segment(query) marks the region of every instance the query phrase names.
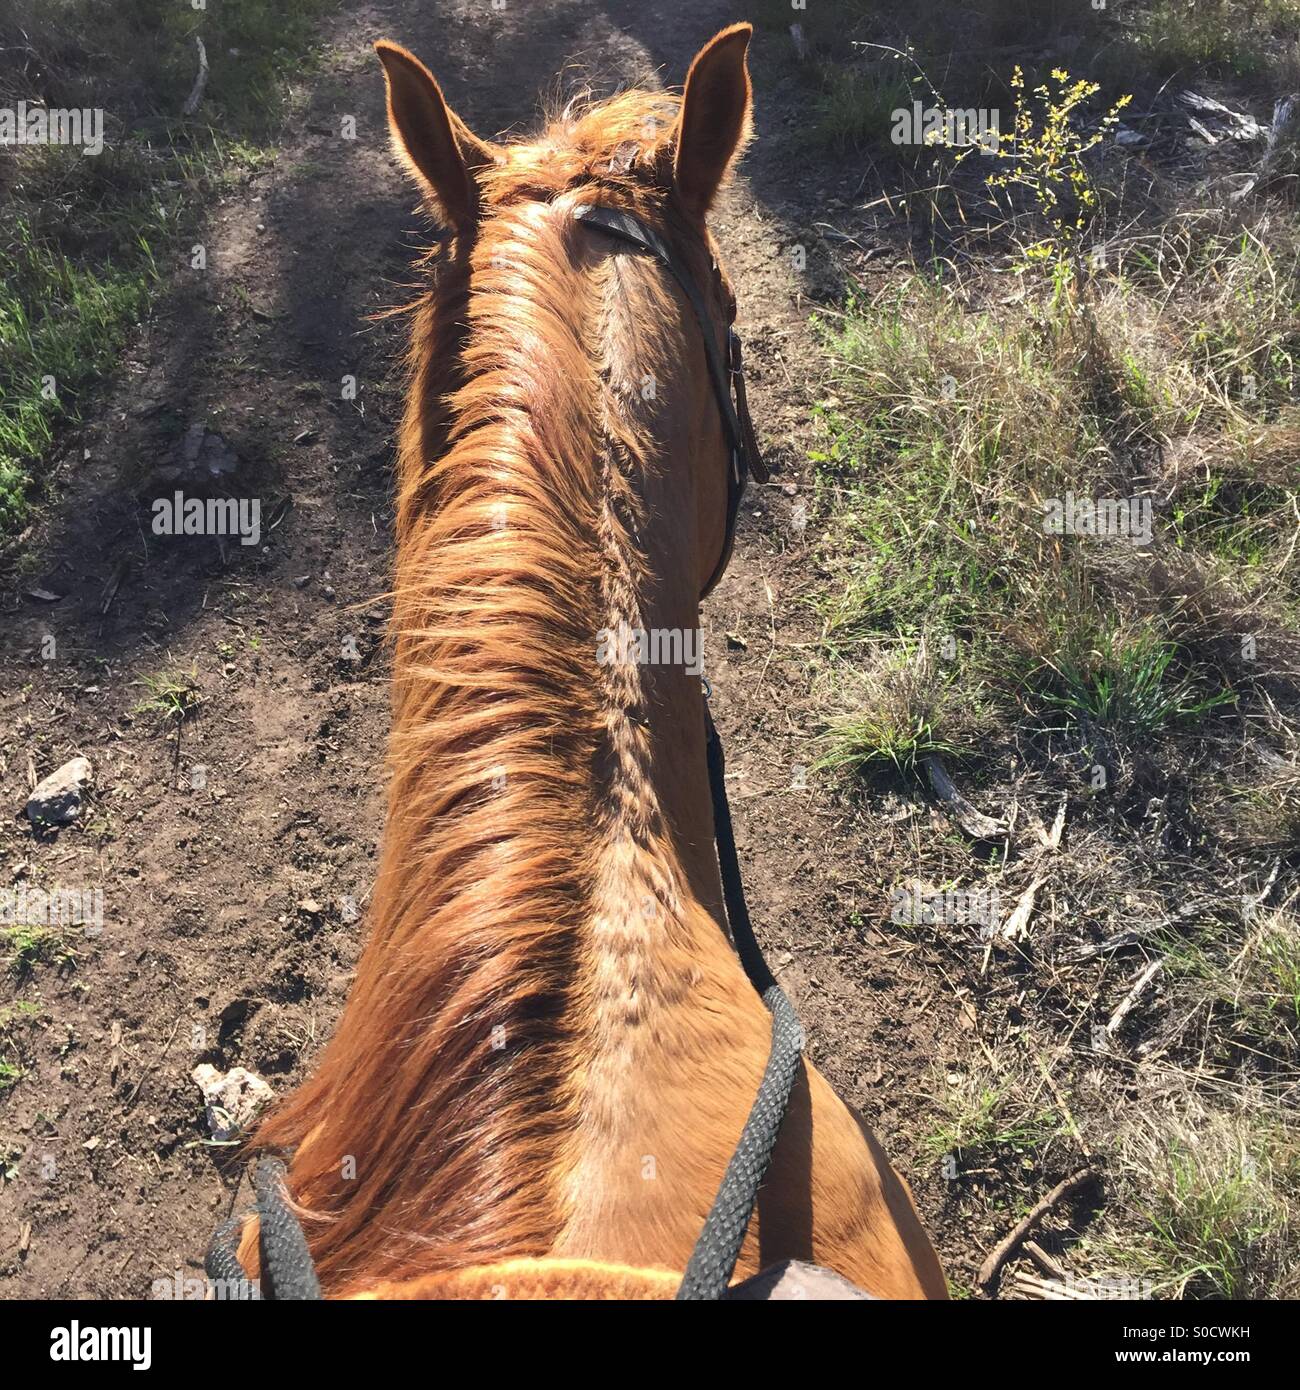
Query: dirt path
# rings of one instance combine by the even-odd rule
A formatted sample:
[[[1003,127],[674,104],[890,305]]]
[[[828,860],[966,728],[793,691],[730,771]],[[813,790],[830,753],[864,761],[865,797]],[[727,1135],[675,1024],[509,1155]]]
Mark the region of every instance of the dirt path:
[[[0,830],[5,881],[103,889],[103,934],[70,937],[76,968],[47,963],[0,983],[0,1005],[30,1000],[40,1013],[7,1033],[25,1075],[0,1098],[0,1186],[0,1289],[6,1297],[146,1297],[154,1279],[197,1274],[207,1237],[230,1203],[189,1073],[198,1060],[244,1065],[287,1087],[330,1031],[348,986],[381,823],[380,764],[388,714],[380,613],[353,610],[384,590],[390,551],[390,442],[399,404],[392,364],[400,329],[365,316],[402,298],[412,252],[426,233],[388,153],[374,38],[392,36],[427,59],[455,107],[483,134],[533,119],[537,98],[584,71],[597,89],[655,72],[679,84],[692,52],[741,8],[582,0],[515,3],[498,14],[480,0],[359,6],[335,24],[306,119],[277,159],[211,212],[205,272],[185,271],[90,421],[67,445],[76,478],[44,541],[38,573],[4,595],[0,684],[3,802],[21,811],[31,764],[41,777],[79,751],[95,763],[99,793],[83,826],[40,841],[13,817]],[[911,1166],[936,1037],[959,1007],[904,950],[886,955],[856,914],[879,910],[880,885],[856,879],[863,830],[822,793],[798,787],[810,756],[808,546],[798,519],[816,353],[806,320],[824,279],[813,224],[861,185],[861,171],[809,159],[795,141],[799,106],[783,86],[784,41],[760,34],[753,55],[759,138],[715,225],[741,300],[755,420],[778,477],[750,499],[729,574],[704,613],[717,718],[728,740],[741,848],[759,931],[808,1025],[814,1058],[871,1121],[909,1176],[944,1248],[941,1181]],[[274,527],[261,549],[151,536],[144,504],[189,429],[204,425],[237,451]],[[147,676],[193,669],[203,702],[174,743],[157,715],[137,712]],[[808,247],[809,269],[793,270],[792,245]],[[346,376],[358,379],[357,400],[340,399]],[[356,139],[338,134],[354,115]]]

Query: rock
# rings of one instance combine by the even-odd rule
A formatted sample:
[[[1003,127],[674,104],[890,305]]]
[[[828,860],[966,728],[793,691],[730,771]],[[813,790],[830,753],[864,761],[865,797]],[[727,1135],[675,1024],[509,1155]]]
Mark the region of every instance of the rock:
[[[168,462],[155,470],[150,480],[150,486],[186,486],[202,490],[225,480],[240,468],[240,456],[221,435],[207,430],[201,422],[191,425]]]
[[[263,1079],[241,1067],[235,1067],[224,1074],[208,1063],[201,1063],[192,1070],[191,1076],[203,1093],[208,1127],[214,1139],[220,1142],[235,1140],[251,1131],[261,1110],[273,1099],[273,1090]]]
[[[32,822],[40,824],[59,824],[71,822],[81,812],[84,796],[93,784],[93,769],[88,759],[78,755],[42,781],[31,793],[25,807],[25,813]]]

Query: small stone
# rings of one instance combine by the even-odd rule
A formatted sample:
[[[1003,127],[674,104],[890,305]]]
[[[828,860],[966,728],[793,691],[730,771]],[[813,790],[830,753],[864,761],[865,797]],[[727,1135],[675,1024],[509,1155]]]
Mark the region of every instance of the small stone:
[[[208,1126],[213,1138],[220,1142],[228,1142],[244,1135],[252,1129],[260,1112],[273,1098],[273,1090],[263,1079],[241,1067],[235,1067],[223,1074],[210,1064],[202,1063],[193,1069],[190,1075],[203,1092]]]
[[[73,821],[81,812],[84,796],[93,783],[93,769],[88,759],[80,756],[72,759],[42,781],[31,793],[26,804],[25,813],[34,824],[61,824]]]

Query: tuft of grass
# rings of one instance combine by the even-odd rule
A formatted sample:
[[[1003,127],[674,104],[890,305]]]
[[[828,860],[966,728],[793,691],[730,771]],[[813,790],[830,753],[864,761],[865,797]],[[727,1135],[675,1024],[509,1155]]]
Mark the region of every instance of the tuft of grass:
[[[981,1071],[937,1080],[942,1115],[923,1143],[924,1150],[937,1161],[950,1156],[972,1163],[1011,1156],[1022,1158],[1045,1145],[1061,1131],[1061,1121],[1055,1112],[1037,1107],[1027,1101],[1025,1091],[1009,1080]]]
[[[98,156],[62,146],[26,147],[8,153],[0,188],[5,214],[0,239],[0,543],[19,534],[54,487],[48,459],[60,425],[79,418],[86,391],[111,368],[162,287],[198,205],[213,185],[260,164],[291,100],[293,75],[309,61],[313,22],[336,0],[244,0],[197,9],[171,0],[10,0],[0,17],[0,104],[27,103],[104,110],[104,149]],[[203,103],[193,119],[180,115],[197,69],[196,37],[203,39],[210,67]]]
[[[39,964],[50,964],[62,969],[75,964],[76,954],[62,933],[55,928],[36,924],[13,924],[0,928],[0,941],[6,949],[5,961],[10,972],[16,975],[27,974]]]
[[[142,678],[137,684],[144,686],[149,693],[147,698],[136,705],[134,711],[138,714],[152,714],[171,724],[180,724],[204,702],[197,680],[197,666],[192,666],[189,672],[174,669]]]
[[[915,775],[919,759],[931,754],[952,754],[959,750],[948,734],[949,727],[956,734],[956,718],[944,679],[923,643],[917,651],[889,657],[863,675],[853,710],[834,721],[824,741],[825,750],[813,769],[856,773],[877,768],[889,768],[901,775]]]
[[[1114,1231],[1101,1247],[1109,1259],[1152,1283],[1156,1294],[1176,1298],[1287,1298],[1300,1292],[1300,1231],[1292,1215],[1300,1184],[1300,1150],[1273,1118],[1249,1109],[1227,1114],[1188,1098],[1180,1115],[1135,1119],[1120,1140],[1118,1202],[1132,1222],[1126,1235]]]
[[[1062,654],[1051,664],[1062,691],[1044,693],[1043,701],[1062,710],[1071,720],[1131,735],[1150,735],[1172,723],[1197,718],[1213,708],[1236,701],[1231,691],[1199,696],[1188,678],[1176,676],[1171,670],[1178,650],[1174,643],[1160,639],[1148,630],[1128,638],[1109,632],[1085,652]]]
[[[917,159],[923,152],[923,146],[902,147],[892,144],[893,112],[911,108],[914,88],[899,67],[876,64],[846,66],[832,63],[821,65],[821,84],[813,105],[813,120],[803,133],[809,141],[843,152],[869,149],[900,156],[910,152]]]

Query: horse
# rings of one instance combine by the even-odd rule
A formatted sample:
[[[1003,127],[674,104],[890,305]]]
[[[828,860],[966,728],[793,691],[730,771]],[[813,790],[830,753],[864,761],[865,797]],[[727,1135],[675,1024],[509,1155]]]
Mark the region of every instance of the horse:
[[[748,24],[722,30],[693,59],[682,95],[640,90],[567,108],[533,140],[483,141],[451,110],[429,69],[397,43],[379,42],[393,148],[445,235],[424,260],[425,283],[411,311],[408,400],[398,442],[389,785],[383,846],[363,951],[340,1023],[309,1079],[270,1109],[254,1147],[293,1151],[286,1186],[326,1297],[672,1297],[745,1120],[768,1054],[769,1018],[727,939],[706,764],[699,663],[604,652],[611,633],[691,634],[729,544],[728,448],[696,309],[659,262],[574,213],[593,205],[620,210],[650,229],[703,292],[708,331],[724,341],[737,305],[705,218],[752,133]],[[735,1272],[739,1280],[787,1259],[824,1265],[877,1298],[946,1298],[945,1279],[907,1188],[862,1120],[803,1062]],[[257,1270],[256,1231],[246,1226],[239,1252],[246,1269]]]

